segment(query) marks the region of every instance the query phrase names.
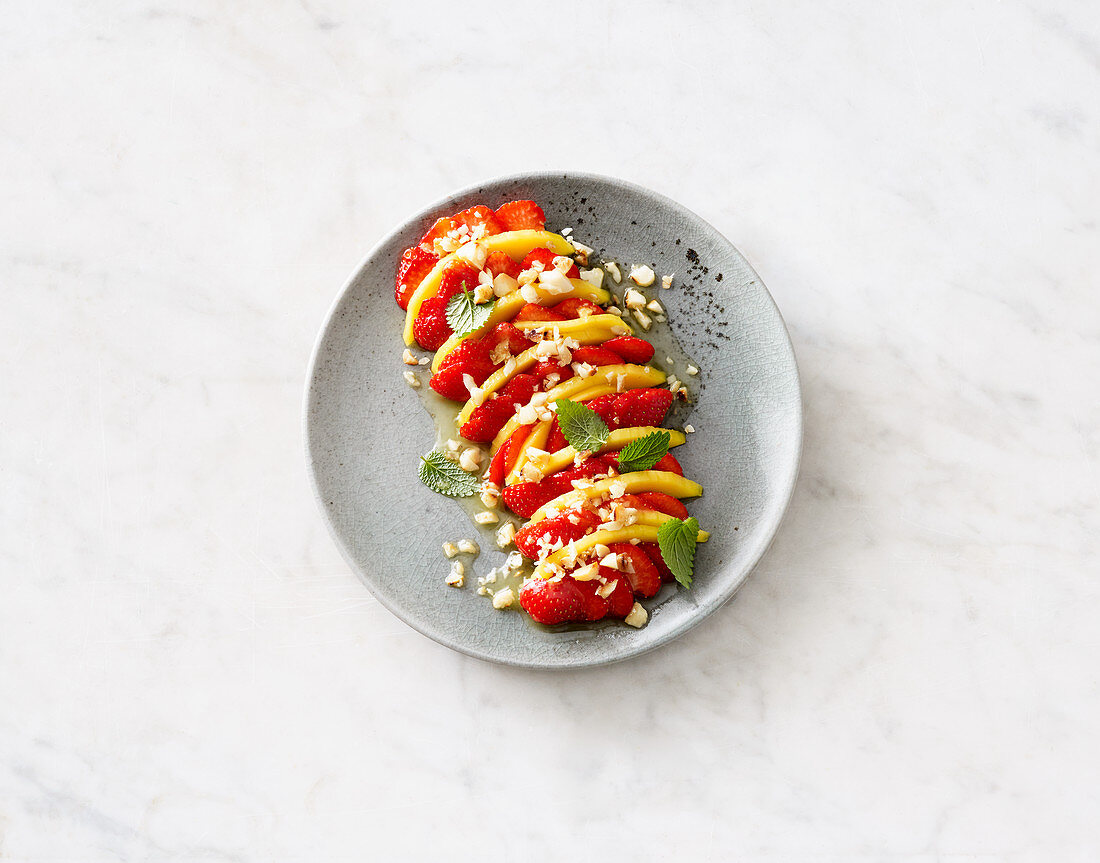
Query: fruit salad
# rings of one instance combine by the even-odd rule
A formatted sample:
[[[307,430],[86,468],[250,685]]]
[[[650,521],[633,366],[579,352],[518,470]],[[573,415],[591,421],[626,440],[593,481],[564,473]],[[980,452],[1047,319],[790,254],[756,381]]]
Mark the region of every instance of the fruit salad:
[[[521,521],[507,520],[497,531],[497,545],[514,548],[509,559],[528,563],[521,585],[495,590],[492,604],[501,609],[517,603],[537,623],[551,625],[616,618],[638,627],[649,617],[641,601],[654,597],[666,581],[691,588],[696,544],[708,539],[683,502],[702,494],[702,486],[685,476],[673,452],[692,430],[662,427],[674,399],[688,397],[684,385],[654,363],[654,345],[635,330],[648,331],[654,319],[664,320],[663,306],[631,286],[624,291],[621,309],[608,288],[623,278],[615,263],[586,270],[592,250],[562,234],[547,231],[545,213],[535,201],[513,201],[493,209],[481,204],[437,220],[417,244],[403,251],[396,274],[395,299],[404,312],[404,363],[429,370],[428,387],[452,405],[455,428],[467,446],[455,441],[422,457],[418,476],[431,490],[456,498],[479,498],[483,509],[473,517],[481,525],[497,524],[508,511]],[[652,285],[656,276],[647,265],[630,270],[635,286]],[[447,584],[463,586],[464,565],[456,560]],[[419,388],[421,379],[406,369],[408,384]],[[418,347],[435,354],[418,358],[409,348]]]

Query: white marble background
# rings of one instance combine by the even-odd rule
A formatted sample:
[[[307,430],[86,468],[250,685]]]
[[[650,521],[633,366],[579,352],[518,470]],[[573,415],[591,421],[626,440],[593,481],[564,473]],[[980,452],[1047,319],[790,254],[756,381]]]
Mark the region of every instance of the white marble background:
[[[780,861],[1092,861],[1100,859],[1100,621],[1098,479],[1100,364],[1100,9],[1095,2],[763,3],[647,2],[573,5],[290,2],[8,2],[0,19],[0,362],[0,861],[705,860]],[[554,167],[606,172],[662,190],[707,217],[744,249],[786,313],[803,371],[807,422],[803,476],[775,547],[734,603],[676,643],[637,661],[593,672],[550,674],[496,668],[452,653],[408,629],[371,599],[329,542],[307,488],[299,416],[307,354],[334,293],[368,247],[402,217],[456,187],[499,173]]]

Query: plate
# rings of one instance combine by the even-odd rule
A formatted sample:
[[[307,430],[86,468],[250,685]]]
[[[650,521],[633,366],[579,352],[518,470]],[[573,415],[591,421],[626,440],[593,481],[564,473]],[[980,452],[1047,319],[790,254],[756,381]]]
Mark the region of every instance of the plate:
[[[322,328],[310,365],[305,403],[305,435],[308,465],[321,514],[343,555],[377,599],[407,624],[443,645],[481,659],[523,667],[570,668],[602,665],[653,650],[698,624],[736,594],[766,550],[779,525],[796,481],[802,438],[801,398],[795,357],[782,317],[763,283],[736,248],[711,225],[665,196],[620,180],[582,173],[538,173],[498,178],[455,193],[403,222],[374,248],[343,287]],[[674,288],[656,292],[668,311],[672,334],[702,370],[688,421],[697,429],[676,452],[687,476],[703,482],[705,493],[688,507],[712,538],[698,547],[693,589],[666,586],[648,605],[650,621],[639,630],[611,622],[561,631],[537,626],[518,610],[495,611],[469,572],[464,590],[444,585],[449,568],[440,544],[478,534],[459,504],[431,492],[416,479],[418,457],[432,448],[436,429],[416,394],[403,380],[401,331],[404,315],[393,299],[394,272],[402,250],[416,242],[434,219],[482,202],[494,207],[513,199],[534,199],[544,207],[550,231],[572,226],[575,238],[621,264],[647,263],[659,274],[675,273]],[[478,536],[484,551],[471,569],[480,575],[502,562],[504,555]]]

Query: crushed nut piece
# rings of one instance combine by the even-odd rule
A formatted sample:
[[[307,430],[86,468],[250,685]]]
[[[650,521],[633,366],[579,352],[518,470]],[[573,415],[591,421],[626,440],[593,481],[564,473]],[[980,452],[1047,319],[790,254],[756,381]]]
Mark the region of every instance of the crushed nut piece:
[[[630,612],[623,621],[633,627],[638,628],[644,625],[648,619],[648,613],[644,607],[639,603],[635,602]]]
[[[633,309],[632,314],[644,331],[648,331],[650,328],[653,320],[644,312],[639,309]]]
[[[496,543],[499,548],[505,548],[513,542],[516,532],[515,524],[509,521],[503,524],[496,532]]]
[[[417,365],[418,361],[411,351],[407,348],[403,351],[402,359],[405,365]]]
[[[655,280],[655,273],[648,265],[635,265],[630,272],[630,278],[638,285],[644,287],[652,285]]]
[[[664,312],[664,308],[658,300],[654,299],[646,304],[646,308],[656,313],[660,314]]]
[[[404,371],[403,376],[406,382],[411,388],[416,389],[420,388],[421,382],[412,371]]]
[[[459,553],[456,545],[452,542],[445,542],[442,547],[444,555],[449,559],[454,557]]]
[[[478,554],[480,550],[479,546],[475,541],[468,539],[463,539],[458,542],[457,546],[459,553]]]
[[[462,469],[471,472],[479,470],[481,465],[482,457],[482,452],[479,448],[473,447],[469,447],[463,451],[459,459],[459,464]]]
[[[605,274],[603,270],[598,268],[580,270],[580,278],[597,288],[601,288]]]
[[[661,284],[661,289],[667,290],[671,288],[674,274],[670,274],[662,277]]]
[[[621,283],[622,277],[620,269],[616,263],[612,261],[604,262],[603,267],[608,273],[609,271],[616,284]]]
[[[644,308],[646,304],[645,295],[631,287],[626,292],[624,298],[624,302],[627,307],[631,309],[640,310]]]
[[[687,423],[684,427],[684,433],[689,434],[696,432],[693,426]]]
[[[473,517],[476,523],[485,525],[499,523],[499,516],[494,512],[490,510],[486,510],[478,513]]]
[[[693,376],[698,375],[699,369],[693,365],[688,364],[686,368],[686,373]]]
[[[510,586],[497,592],[493,596],[492,603],[495,609],[503,609],[512,605],[515,598],[514,592]]]

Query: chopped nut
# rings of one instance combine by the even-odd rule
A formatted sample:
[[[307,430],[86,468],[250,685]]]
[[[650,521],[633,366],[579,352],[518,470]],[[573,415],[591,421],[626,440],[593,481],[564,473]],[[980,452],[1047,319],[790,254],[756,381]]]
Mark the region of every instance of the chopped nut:
[[[638,285],[644,287],[652,285],[655,280],[655,273],[648,265],[635,265],[630,272],[630,278]]]
[[[451,573],[460,576],[464,576],[465,572],[465,568],[464,564],[460,561],[453,561],[451,565]]]
[[[684,433],[689,434],[696,432],[693,426],[687,423],[684,427]]]
[[[459,464],[462,469],[472,473],[480,469],[482,458],[482,451],[475,447],[471,447],[464,450],[459,459]]]
[[[616,571],[620,570],[620,556],[616,553],[610,553],[599,560],[599,566],[605,567]]]
[[[597,288],[601,288],[605,274],[603,270],[599,268],[585,269],[580,270],[580,278]]]
[[[552,260],[552,266],[563,274],[570,272],[568,271],[576,264],[572,258],[564,256],[555,256]]]
[[[494,512],[490,510],[482,511],[473,516],[476,523],[485,525],[499,523],[499,516]]]
[[[420,366],[426,365],[430,362],[430,358],[426,357],[423,357],[418,360],[418,365],[422,365]]]
[[[624,620],[625,623],[633,627],[638,628],[644,625],[648,619],[648,613],[644,607],[639,603],[635,602],[631,610]]]
[[[525,481],[532,482],[540,482],[543,478],[543,473],[536,464],[529,461],[521,467],[521,473]]]
[[[499,273],[493,280],[493,292],[498,297],[504,296],[514,291],[519,288],[519,282],[513,277],[505,273]]]
[[[558,295],[568,293],[573,290],[573,286],[569,279],[559,269],[553,268],[548,270],[544,270],[539,277],[539,284],[547,294]]]
[[[458,542],[457,546],[460,553],[464,553],[475,554],[479,553],[480,549],[478,545],[475,541],[468,539],[463,539]]]
[[[517,411],[516,416],[517,420],[520,425],[530,425],[535,423],[538,419],[538,414],[535,407],[529,405],[525,405]]]
[[[449,559],[454,557],[459,553],[456,545],[452,542],[445,542],[442,547],[444,555]]]
[[[492,286],[483,284],[477,286],[473,292],[473,299],[476,304],[482,304],[494,297],[494,290]]]
[[[654,312],[659,314],[664,312],[664,308],[658,300],[654,299],[646,304],[646,308]]]
[[[420,388],[421,382],[412,371],[404,371],[403,376],[406,382],[411,388],[416,389]]]
[[[670,274],[662,277],[661,282],[661,289],[667,290],[671,288],[674,274]]]
[[[648,331],[650,329],[652,322],[651,318],[644,312],[638,309],[634,309],[632,314],[644,331]]]
[[[479,270],[483,268],[488,254],[486,248],[481,244],[475,241],[471,241],[466,243],[456,250],[456,255],[469,261],[473,266]]]
[[[403,362],[407,365],[417,365],[418,361],[417,359],[410,350],[406,348],[403,353],[402,358]]]
[[[686,368],[686,373],[693,376],[698,375],[699,369],[693,365],[689,364]]]
[[[608,261],[603,264],[604,269],[609,272],[616,283],[621,283],[622,277],[620,269],[616,263],[612,261]]]
[[[452,571],[446,578],[446,584],[453,587],[460,588],[464,587],[464,574]]]
[[[639,310],[644,308],[646,304],[645,296],[633,288],[627,290],[624,299],[625,305],[629,308]]]
[[[496,543],[499,548],[505,548],[513,542],[516,532],[515,524],[509,521],[503,524],[496,532]]]
[[[599,543],[594,546],[593,551],[598,558],[602,558],[607,556],[610,552],[609,548],[606,544]]]
[[[610,306],[605,310],[609,313],[622,318],[623,313],[622,310],[614,306]]]
[[[575,250],[574,256],[578,263],[586,266],[589,261],[589,256],[593,253],[594,249],[576,241],[577,240],[571,240]]]
[[[593,580],[599,576],[599,564],[595,563],[591,563],[577,569],[572,573],[572,577],[578,581],[584,581]]]
[[[457,452],[461,446],[461,444],[458,440],[454,439],[449,439],[444,443],[447,449],[452,452]]]
[[[503,609],[512,605],[515,598],[514,592],[510,586],[497,592],[493,596],[492,603],[495,609]]]
[[[490,509],[496,507],[500,496],[500,490],[495,483],[487,482],[483,484],[480,493],[480,498],[482,503],[485,507]]]

